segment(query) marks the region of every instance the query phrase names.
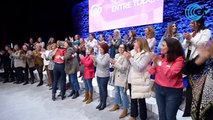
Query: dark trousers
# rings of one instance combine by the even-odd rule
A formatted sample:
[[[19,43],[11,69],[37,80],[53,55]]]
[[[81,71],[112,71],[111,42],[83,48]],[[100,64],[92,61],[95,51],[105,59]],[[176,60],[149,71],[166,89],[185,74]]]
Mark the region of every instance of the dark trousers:
[[[40,82],[43,82],[43,65],[35,65],[35,67],[38,73],[40,80]]]
[[[11,65],[3,65],[4,71],[4,75],[5,81],[9,81],[9,77],[11,80],[12,81],[14,81],[14,76],[13,69],[9,66]]]
[[[29,78],[29,71],[28,73],[29,68],[27,64],[25,69],[24,67],[24,72],[25,82],[27,82],[28,84]]]
[[[213,107],[211,108],[209,108],[211,109],[207,111],[206,115],[206,119],[204,120],[213,120]]]
[[[31,79],[35,79],[34,72],[33,72],[35,68],[34,67],[30,67],[32,68],[29,68],[30,76]]]
[[[65,92],[66,88],[65,90],[66,84],[66,74],[64,70],[65,66],[66,65],[62,64],[55,63],[54,70],[53,69],[54,78],[53,85],[52,94],[54,94],[55,96],[56,92],[58,83],[58,81],[61,81],[61,85],[60,83],[61,86],[60,88],[61,90],[61,95],[64,96],[65,94]]]
[[[131,98],[131,84],[128,83],[128,87],[130,95]]]
[[[23,82],[24,80],[24,76],[23,69],[25,68],[20,67],[16,67],[15,69],[15,73],[17,81],[17,84],[19,82]]]
[[[161,86],[157,84],[156,83],[156,87],[155,91],[156,93],[156,97],[158,108],[159,116],[159,120],[176,120],[176,115],[182,100],[183,89],[181,88],[170,88]]]
[[[108,94],[107,86],[108,86],[109,77],[97,77],[97,81],[99,89],[99,93],[100,101],[101,104],[106,105],[107,98]]]
[[[192,89],[190,84],[188,83],[187,89],[185,93],[186,101],[185,109],[184,112],[183,116],[190,116],[191,112],[192,96]]]
[[[147,118],[147,111],[145,98],[140,98],[142,99],[131,99],[131,116],[136,118],[138,115],[138,111],[140,115],[141,120],[146,120]],[[138,110],[139,107],[139,111]]]
[[[145,98],[141,98],[143,99],[131,99],[131,113],[130,114],[131,116],[136,118],[138,116],[138,112],[141,119],[142,120],[146,120],[147,118],[147,111]],[[128,84],[128,87],[130,91],[130,98],[131,96],[131,84]],[[139,108],[139,112],[138,109]],[[139,107],[138,106],[139,104]]]

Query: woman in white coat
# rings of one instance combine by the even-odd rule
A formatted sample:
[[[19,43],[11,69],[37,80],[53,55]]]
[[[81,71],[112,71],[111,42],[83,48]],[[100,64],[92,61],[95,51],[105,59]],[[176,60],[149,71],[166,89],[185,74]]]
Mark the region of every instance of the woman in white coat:
[[[147,40],[142,38],[137,38],[135,43],[134,45],[134,49],[131,53],[124,53],[125,56],[128,61],[129,59],[130,65],[130,67],[128,75],[128,83],[130,83],[129,90],[130,88],[131,98],[131,112],[130,114],[131,116],[129,120],[136,120],[136,118],[138,115],[139,112],[141,120],[146,120],[147,118],[147,111],[145,98],[147,98],[151,97],[152,93],[151,89],[153,85],[153,83],[150,79],[150,75],[146,69],[149,64],[150,64],[152,56],[151,54],[151,50],[149,47]],[[136,54],[131,54],[134,53]],[[139,102],[139,106],[138,105]]]

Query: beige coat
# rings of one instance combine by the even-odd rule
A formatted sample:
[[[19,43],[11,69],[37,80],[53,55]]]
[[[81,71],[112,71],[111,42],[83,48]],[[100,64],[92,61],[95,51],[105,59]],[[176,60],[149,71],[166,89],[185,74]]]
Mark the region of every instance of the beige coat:
[[[14,67],[16,68],[20,67],[25,68],[26,66],[26,60],[23,56],[22,58],[20,54],[21,51],[19,51],[21,50],[17,51],[14,53],[12,53],[11,58],[13,58],[14,62]]]
[[[34,61],[33,52],[30,50],[28,50],[25,57],[26,57],[27,65],[28,63],[29,68],[35,67]]]
[[[127,59],[126,59],[124,55],[120,54],[116,54],[115,57],[116,64],[115,62],[114,67],[114,81],[115,79],[114,84],[115,86],[124,87],[126,87],[127,81],[127,74],[128,70],[127,68],[129,67],[129,63]]]
[[[131,89],[132,87],[131,94],[133,95],[130,97],[134,99],[139,98],[146,98],[151,97],[153,92],[152,91],[152,87],[154,83],[154,82],[150,80],[150,75],[146,69],[148,65],[149,65],[151,61],[151,57],[150,53],[143,51],[139,53],[136,53],[133,57],[129,59],[130,65],[130,71],[129,75],[132,75],[127,78],[130,79],[131,79]]]

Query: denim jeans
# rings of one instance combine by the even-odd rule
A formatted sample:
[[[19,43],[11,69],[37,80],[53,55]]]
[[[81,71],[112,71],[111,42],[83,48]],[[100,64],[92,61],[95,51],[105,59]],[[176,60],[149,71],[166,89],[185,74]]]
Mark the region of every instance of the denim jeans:
[[[100,103],[104,104],[105,106],[106,104],[108,93],[107,87],[108,85],[109,77],[97,77],[97,81],[99,89],[99,91]]]
[[[80,88],[77,76],[77,71],[76,73],[70,74],[69,75],[70,84],[72,89],[72,90],[77,91],[81,90],[80,89]]]
[[[156,94],[156,98],[158,107],[159,115],[159,120],[176,120],[176,115],[182,100],[183,89],[181,88],[170,88],[161,86],[157,84],[156,83],[156,88],[155,90]]]
[[[86,91],[88,91],[92,93],[93,93],[93,87],[92,82],[92,78],[90,79],[84,79],[84,82]]]
[[[65,65],[63,64],[58,64],[56,63],[54,67],[53,73],[54,75],[53,88],[52,93],[55,94],[57,89],[58,83],[59,80],[61,84],[59,85],[61,85],[60,90],[61,88],[61,95],[64,96],[65,94],[65,92],[66,88],[65,90],[66,84],[66,74],[64,70]]]
[[[115,104],[117,105],[122,104],[122,109],[128,109],[129,107],[129,101],[126,91],[124,87],[115,86]]]

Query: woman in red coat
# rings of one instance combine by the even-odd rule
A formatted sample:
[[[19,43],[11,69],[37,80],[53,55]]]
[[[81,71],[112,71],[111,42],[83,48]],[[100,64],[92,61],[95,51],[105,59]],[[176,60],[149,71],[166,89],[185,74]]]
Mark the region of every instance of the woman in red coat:
[[[83,102],[87,102],[85,103],[87,104],[91,103],[93,99],[92,100],[93,96],[93,90],[92,79],[95,77],[94,62],[93,58],[89,55],[92,55],[94,51],[94,49],[92,48],[87,48],[86,52],[86,56],[84,58],[83,55],[80,55],[81,60],[81,64],[84,65],[84,73],[83,77],[85,85],[85,97],[83,101]]]

